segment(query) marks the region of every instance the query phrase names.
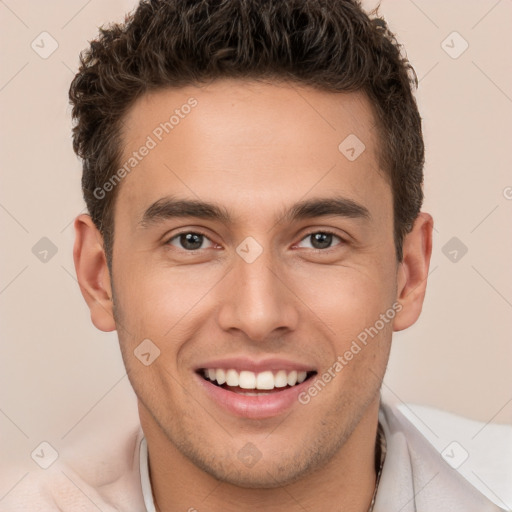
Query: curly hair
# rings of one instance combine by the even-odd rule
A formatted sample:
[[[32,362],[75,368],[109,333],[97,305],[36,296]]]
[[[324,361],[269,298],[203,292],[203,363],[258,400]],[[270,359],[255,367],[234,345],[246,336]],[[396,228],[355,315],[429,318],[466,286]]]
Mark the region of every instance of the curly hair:
[[[412,90],[418,86],[417,76],[377,8],[367,15],[357,0],[141,0],[136,9],[126,17],[124,22],[99,28],[99,35],[80,55],[80,67],[70,86],[69,97],[72,107],[74,152],[82,159],[82,191],[89,213],[102,236],[107,262],[111,271],[114,232],[113,215],[115,199],[119,187],[115,187],[103,198],[96,197],[94,191],[112,177],[121,161],[121,124],[132,104],[144,93],[169,87],[177,88],[192,84],[198,85],[222,78],[236,78],[284,80],[331,92],[363,91],[371,101],[378,127],[378,164],[388,178],[392,189],[394,214],[394,238],[397,260],[402,261],[403,238],[410,231],[422,205],[424,150],[421,120]]]

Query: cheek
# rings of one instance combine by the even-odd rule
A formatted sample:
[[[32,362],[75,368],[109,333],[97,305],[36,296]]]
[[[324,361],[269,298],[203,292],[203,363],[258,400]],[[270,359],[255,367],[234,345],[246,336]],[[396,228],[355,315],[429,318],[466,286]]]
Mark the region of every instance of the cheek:
[[[207,298],[223,274],[219,267],[193,266],[171,267],[162,263],[158,264],[142,259],[118,265],[118,276],[122,276],[115,280],[116,304],[120,320],[134,338],[147,337],[161,340],[167,336],[174,337],[193,321],[202,310],[203,304],[207,303]]]
[[[379,319],[379,315],[391,307],[395,298],[395,291],[396,285],[392,268],[384,269],[377,262],[368,265],[326,266],[310,267],[295,275],[293,281],[290,285],[311,311],[332,328],[338,339],[346,339],[348,335],[357,335],[357,331],[374,324]]]
[[[135,253],[130,258],[117,255],[117,267],[114,274],[117,306],[127,330],[138,339],[148,338],[162,340],[168,337],[184,339],[214,314],[216,306],[236,307],[236,302],[230,303],[231,285],[242,280],[229,265],[220,265],[209,262],[203,264],[171,266],[163,257],[156,261],[144,253]],[[278,264],[277,268],[280,278],[275,281],[276,292],[300,313],[307,331],[307,323],[327,326],[326,335],[342,345],[357,336],[363,329],[372,325],[393,303],[396,284],[394,280],[395,269],[392,264],[393,246],[386,258],[382,253],[348,257],[346,262],[325,265],[306,262],[290,265]]]

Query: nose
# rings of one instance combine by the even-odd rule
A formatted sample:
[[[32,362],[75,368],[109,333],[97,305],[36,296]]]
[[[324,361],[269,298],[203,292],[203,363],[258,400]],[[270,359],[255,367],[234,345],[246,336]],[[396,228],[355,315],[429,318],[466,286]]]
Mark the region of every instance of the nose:
[[[221,305],[218,311],[218,321],[221,328],[226,331],[242,331],[251,341],[260,343],[283,336],[287,332],[295,330],[299,319],[299,301],[291,289],[282,270],[282,265],[275,261],[270,250],[265,250],[255,261],[249,262],[236,255],[232,270],[228,274],[223,282]]]

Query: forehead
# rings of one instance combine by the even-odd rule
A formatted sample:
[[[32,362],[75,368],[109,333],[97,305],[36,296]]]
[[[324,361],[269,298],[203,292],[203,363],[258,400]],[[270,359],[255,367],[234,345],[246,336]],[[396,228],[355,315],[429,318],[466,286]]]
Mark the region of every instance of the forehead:
[[[387,187],[386,179],[378,167],[378,143],[374,117],[370,102],[362,92],[332,93],[290,83],[267,83],[238,80],[217,80],[208,85],[165,89],[144,95],[132,107],[125,117],[122,131],[123,151],[121,163],[128,171],[120,184],[116,210],[127,207],[134,223],[149,205],[165,195],[171,195],[227,203],[233,208],[239,207],[241,215],[252,216],[251,208],[261,209],[286,202],[287,198],[297,200],[311,193],[318,196],[333,190],[360,202],[371,202],[368,192],[378,193]]]

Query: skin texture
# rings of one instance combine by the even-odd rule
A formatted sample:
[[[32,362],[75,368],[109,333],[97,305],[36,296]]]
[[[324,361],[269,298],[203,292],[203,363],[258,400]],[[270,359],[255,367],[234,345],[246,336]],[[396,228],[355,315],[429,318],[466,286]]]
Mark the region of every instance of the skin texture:
[[[393,238],[392,190],[377,162],[377,134],[369,101],[361,92],[331,93],[291,84],[220,80],[205,86],[163,90],[142,96],[124,118],[124,157],[128,158],[160,124],[192,96],[198,103],[120,183],[114,217],[113,276],[109,276],[100,234],[86,214],[75,220],[76,238],[74,256],[79,283],[95,326],[104,332],[117,329],[124,362],[138,399],[140,419],[148,444],[152,485],[158,509],[168,511],[195,509],[213,511],[278,510],[367,511],[375,486],[374,453],[380,387],[388,359],[392,334],[413,324],[421,312],[431,251],[432,217],[422,212],[404,241],[404,260],[397,263]],[[211,400],[198,384],[195,369],[199,363],[217,358],[242,356],[257,360],[276,356],[312,366],[321,374],[350,348],[352,341],[397,302],[402,310],[306,405],[296,403],[281,415],[255,420],[231,415]],[[230,212],[232,223],[194,218],[172,218],[144,227],[139,224],[145,210],[158,199],[167,196],[213,202]],[[285,220],[283,213],[298,201],[342,196],[368,209],[368,219],[330,215],[295,221]],[[355,161],[349,161],[337,147],[349,134],[355,134],[367,147]],[[160,357],[146,367],[133,354],[143,339],[149,339],[160,349]],[[248,264],[235,250],[250,235],[263,249],[256,261]],[[206,234],[201,249],[188,253],[176,235],[185,232]],[[254,466],[248,468],[237,455],[250,441],[262,456]],[[330,247],[316,250],[310,235],[327,230],[334,233]]]

